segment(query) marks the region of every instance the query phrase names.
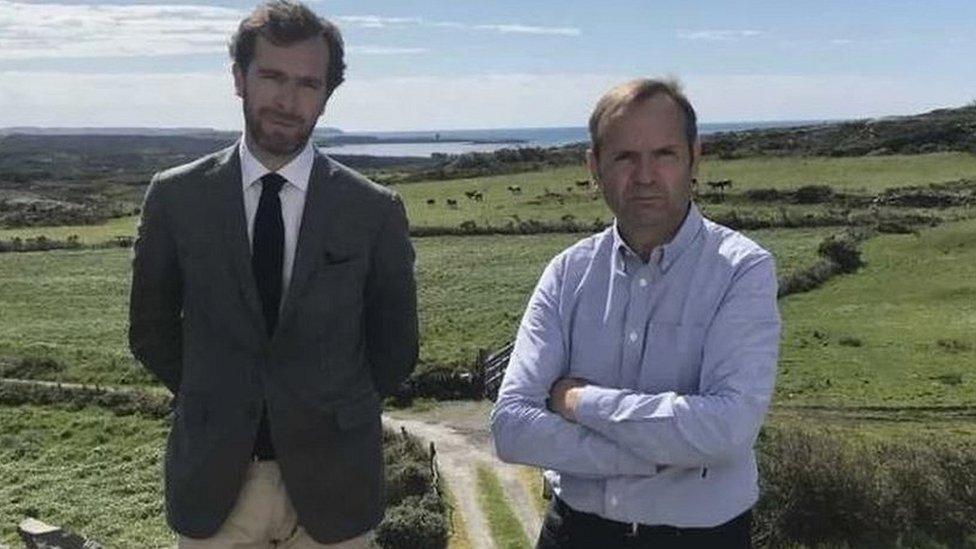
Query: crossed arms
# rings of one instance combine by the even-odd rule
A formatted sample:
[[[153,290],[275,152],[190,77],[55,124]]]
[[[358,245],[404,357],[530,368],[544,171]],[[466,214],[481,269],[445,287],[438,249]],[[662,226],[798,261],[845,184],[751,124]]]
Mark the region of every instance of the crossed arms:
[[[490,419],[497,453],[502,460],[534,465],[582,477],[604,477],[622,475],[650,476],[663,466],[703,467],[740,456],[752,448],[772,394],[777,360],[780,322],[776,308],[776,280],[772,257],[763,254],[739,266],[704,335],[699,394],[645,393],[626,388],[603,387],[570,378],[568,346],[561,326],[559,300],[563,275],[561,263],[553,261],[543,274],[524,315],[506,375]]]

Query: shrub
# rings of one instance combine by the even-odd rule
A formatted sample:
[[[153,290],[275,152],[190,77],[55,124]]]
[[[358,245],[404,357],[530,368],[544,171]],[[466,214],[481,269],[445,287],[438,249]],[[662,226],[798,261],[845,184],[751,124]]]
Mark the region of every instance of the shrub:
[[[755,512],[754,538],[759,546],[787,547],[795,544],[862,547],[971,547],[976,526],[976,449],[971,444],[933,440],[914,440],[910,442],[864,443],[850,442],[824,431],[766,431],[761,437],[758,449],[762,495]]]
[[[79,386],[32,382],[9,382],[0,382],[0,405],[12,406],[29,404],[55,406],[72,410],[82,409],[87,406],[97,406],[110,410],[119,415],[139,414],[152,419],[160,419],[167,416],[171,409],[171,397],[132,389],[112,390],[96,386]]]
[[[802,204],[812,204],[828,202],[834,197],[834,191],[829,185],[805,185],[797,189],[794,194],[796,202]]]
[[[381,547],[393,549],[434,549],[446,547],[449,532],[447,520],[444,515],[419,504],[421,498],[412,498],[403,504],[388,509],[384,520],[376,529],[376,541]]]
[[[812,290],[820,286],[833,276],[839,272],[836,263],[826,259],[822,259],[806,268],[794,271],[786,275],[779,277],[778,284],[778,297],[784,297],[791,294],[800,293]]]
[[[846,273],[852,273],[864,265],[858,243],[852,235],[848,234],[840,234],[827,237],[818,247],[818,254],[825,258],[830,260],[837,264],[841,272]]]
[[[763,202],[768,202],[784,200],[787,196],[788,193],[777,189],[767,188],[758,188],[756,189],[747,189],[744,194],[750,201]]]
[[[441,495],[434,471],[431,467],[431,455],[421,442],[404,431],[399,432],[384,431],[383,440],[388,506],[385,517],[376,530],[376,541],[381,547],[393,549],[434,549],[446,547],[448,532],[447,507]]]
[[[387,464],[386,472],[387,486],[387,498],[390,505],[396,505],[408,497],[423,496],[431,486],[432,476],[428,464],[413,462]]]
[[[0,362],[0,377],[26,379],[31,379],[42,378],[53,373],[61,371],[65,369],[65,365],[54,358],[46,356],[22,356],[24,357],[8,358]]]

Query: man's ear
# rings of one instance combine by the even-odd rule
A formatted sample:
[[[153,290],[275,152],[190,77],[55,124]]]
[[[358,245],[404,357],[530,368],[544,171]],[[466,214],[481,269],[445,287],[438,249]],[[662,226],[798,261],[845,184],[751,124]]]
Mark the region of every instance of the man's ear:
[[[598,187],[600,184],[599,173],[599,169],[597,155],[591,147],[586,150],[586,165],[591,177],[591,179]]]
[[[232,66],[232,70],[234,81],[236,95],[243,98],[245,87],[245,76],[244,71],[236,62]]]
[[[697,136],[695,142],[692,147],[691,170],[691,174],[693,178],[697,177],[702,153],[701,140]]]

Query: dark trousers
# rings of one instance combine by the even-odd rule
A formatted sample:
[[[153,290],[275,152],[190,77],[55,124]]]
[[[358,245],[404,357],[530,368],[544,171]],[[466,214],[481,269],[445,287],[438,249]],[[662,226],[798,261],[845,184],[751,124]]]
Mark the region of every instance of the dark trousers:
[[[576,511],[560,499],[553,497],[543,523],[536,549],[609,549],[613,548],[630,549],[751,549],[751,509],[728,522],[712,528],[680,528],[668,526],[655,526],[639,525],[635,531],[632,525],[606,519],[594,514]]]

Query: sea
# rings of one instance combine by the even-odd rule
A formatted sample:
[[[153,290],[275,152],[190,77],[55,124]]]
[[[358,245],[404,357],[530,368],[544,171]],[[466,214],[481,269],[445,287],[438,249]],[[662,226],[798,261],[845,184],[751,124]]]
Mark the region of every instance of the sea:
[[[384,140],[406,140],[415,139],[419,142],[353,144],[319,147],[327,153],[343,155],[362,155],[392,157],[429,157],[433,154],[460,154],[472,152],[490,152],[506,148],[531,147],[550,147],[589,141],[587,127],[550,127],[546,128],[525,128],[390,132],[343,132],[348,136],[369,136]],[[776,121],[705,123],[699,124],[699,133],[704,134],[765,128],[788,127],[817,124],[825,121],[795,120]]]

